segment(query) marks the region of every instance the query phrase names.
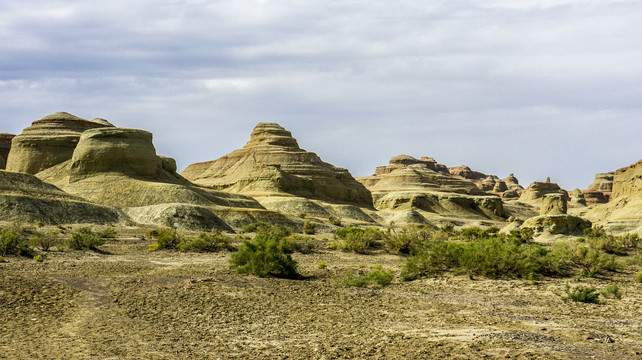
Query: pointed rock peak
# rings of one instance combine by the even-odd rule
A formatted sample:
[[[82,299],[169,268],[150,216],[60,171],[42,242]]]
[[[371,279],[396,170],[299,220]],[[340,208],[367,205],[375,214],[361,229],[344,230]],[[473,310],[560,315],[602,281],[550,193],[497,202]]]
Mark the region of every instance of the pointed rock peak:
[[[68,113],[66,112],[58,112],[51,114],[44,117],[40,120],[58,120],[77,121],[87,121],[87,120]]]
[[[251,140],[247,143],[245,147],[268,146],[278,146],[300,150],[299,146],[295,138],[293,138],[291,132],[276,123],[259,123],[254,129],[251,135]]]
[[[111,127],[115,127],[114,125],[107,120],[103,118],[95,118],[90,121],[92,122],[103,125]]]

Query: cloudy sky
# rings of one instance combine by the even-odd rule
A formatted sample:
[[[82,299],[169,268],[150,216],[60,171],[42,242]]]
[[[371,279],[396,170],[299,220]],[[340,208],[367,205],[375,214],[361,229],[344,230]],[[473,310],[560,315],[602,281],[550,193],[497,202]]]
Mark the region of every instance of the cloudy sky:
[[[264,0],[112,0],[108,1],[4,0],[0,3],[0,132],[18,133],[33,121],[60,110],[86,118],[102,117],[119,126],[145,129],[154,133],[157,153],[175,157],[181,169],[193,162],[212,160],[243,146],[257,122],[278,122],[292,132],[303,148],[317,153],[326,161],[349,169],[355,177],[368,175],[394,155],[430,156],[449,166],[465,164],[474,169],[504,177],[513,171],[523,184],[549,176],[566,188],[587,187],[595,174],[626,166],[642,158],[642,2],[618,0],[446,0],[442,1]]]

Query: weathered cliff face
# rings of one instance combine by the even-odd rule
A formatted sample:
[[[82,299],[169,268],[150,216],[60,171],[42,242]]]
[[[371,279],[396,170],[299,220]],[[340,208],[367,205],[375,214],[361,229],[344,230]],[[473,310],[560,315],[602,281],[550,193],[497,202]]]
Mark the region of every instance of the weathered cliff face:
[[[32,123],[30,127],[25,128],[22,133],[13,138],[6,166],[8,171],[34,174],[68,160],[71,158],[82,133],[86,130],[111,126],[86,120],[64,112],[57,112]]]
[[[623,197],[632,198],[642,197],[642,160],[637,162],[637,163],[627,167],[619,169],[614,173],[613,181],[612,194],[612,199],[618,199]]]
[[[228,192],[243,194],[255,197],[278,196],[287,195],[336,203],[352,204],[365,207],[372,207],[372,199],[370,193],[363,185],[356,181],[346,169],[338,168],[321,160],[315,153],[301,149],[291,133],[276,123],[259,123],[251,134],[251,139],[244,147],[213,161],[189,165],[180,175],[197,184]]]
[[[595,175],[594,181],[588,188],[589,190],[598,191],[605,193],[611,193],[613,189],[614,172],[608,172],[606,173],[599,173]]]
[[[15,135],[6,133],[0,133],[0,169],[5,169],[8,156],[11,146],[12,139],[16,136]]]

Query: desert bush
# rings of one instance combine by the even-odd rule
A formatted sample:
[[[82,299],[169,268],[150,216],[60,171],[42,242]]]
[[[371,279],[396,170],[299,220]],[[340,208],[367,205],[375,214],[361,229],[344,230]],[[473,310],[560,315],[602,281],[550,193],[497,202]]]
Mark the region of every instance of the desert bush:
[[[307,217],[307,213],[303,212],[299,212],[297,216],[302,219],[305,219]]]
[[[243,226],[240,232],[241,233],[253,233],[257,231],[257,229],[264,227],[269,227],[270,225],[264,222],[257,222]]]
[[[570,285],[566,284],[565,290],[565,294],[562,298],[562,300],[566,301],[570,300],[571,301],[587,303],[599,304],[599,294],[595,287],[591,287],[577,286],[571,289]]]
[[[524,243],[520,240],[497,234],[493,236],[467,242],[451,241],[436,239],[430,240],[408,257],[402,267],[401,277],[405,281],[412,280],[450,270],[467,273],[471,275],[481,275],[491,278],[531,278],[535,275],[550,275],[559,273],[563,270],[557,258],[551,255],[549,251],[539,244]]]
[[[638,248],[640,241],[640,237],[636,234],[627,233],[623,235],[617,236],[606,233],[608,232],[601,226],[595,226],[584,231],[586,238],[591,242],[597,245],[602,250],[609,254],[626,255],[631,250]]]
[[[380,264],[375,264],[370,272],[364,274],[353,268],[348,269],[341,280],[342,283],[347,286],[360,287],[365,287],[370,285],[382,287],[390,285],[394,277],[394,273],[392,269],[386,269]]]
[[[256,237],[252,240],[244,240],[238,251],[231,255],[230,260],[231,267],[235,269],[240,274],[252,274],[260,277],[273,276],[292,278],[298,277],[296,261],[291,258],[292,250],[286,239],[290,232],[289,229],[277,225],[266,227],[258,227]]]
[[[32,258],[37,262],[43,262],[44,260],[42,256],[41,255],[37,255]]]
[[[411,226],[413,227],[404,228],[398,232],[390,232],[383,240],[383,245],[386,252],[394,254],[409,254],[423,244],[430,240],[434,233],[430,227],[426,226]]]
[[[621,299],[623,294],[622,293],[618,286],[614,284],[610,284],[599,293],[606,298],[613,297],[611,298]]]
[[[450,223],[447,223],[442,226],[441,226],[440,230],[445,233],[453,233],[455,232],[454,228],[454,224],[449,222]]]
[[[352,251],[364,254],[368,252],[379,245],[379,241],[384,239],[387,235],[385,232],[375,228],[370,228],[364,229],[352,227],[350,228],[346,228],[338,229],[335,233],[335,238],[341,240],[339,245],[343,251]]]
[[[312,235],[316,233],[316,224],[310,221],[305,221],[304,224],[303,229],[304,233],[308,235]]]
[[[83,250],[88,249],[95,250],[99,246],[104,244],[105,240],[93,231],[91,227],[81,227],[72,230],[71,235],[68,239],[65,240],[65,244],[71,249],[76,250]]]
[[[106,228],[99,230],[96,232],[98,236],[104,239],[112,240],[116,240],[119,235],[115,229],[111,227],[106,227]]]
[[[329,222],[333,225],[341,227],[342,226],[342,222],[340,218],[334,216],[330,216],[328,219]]]
[[[325,269],[327,268],[327,264],[323,261],[322,261],[318,263],[317,266],[320,269]]]
[[[314,252],[316,246],[314,242],[313,238],[304,236],[297,234],[292,234],[286,237],[286,242],[288,247],[290,251],[295,252],[306,254]]]
[[[0,256],[0,263],[1,263],[6,261],[3,256]]]
[[[580,268],[580,277],[595,277],[607,271],[615,271],[618,265],[614,255],[605,254],[598,243],[594,238],[583,241],[579,241],[573,244],[565,243],[567,242],[558,243],[554,246],[553,253],[560,261],[568,266]]]
[[[35,231],[30,239],[30,243],[34,246],[38,246],[44,251],[49,251],[51,247],[58,245],[60,242],[60,238],[61,230],[51,230],[49,231]]]
[[[33,250],[29,245],[27,240],[29,230],[21,225],[15,224],[9,227],[0,227],[0,255],[4,256],[8,254],[26,256],[32,256]]]
[[[178,233],[175,228],[171,227],[158,228],[160,229],[151,230],[146,233],[146,237],[153,239],[156,239],[154,243],[150,245],[148,251],[153,251],[163,249],[175,249],[176,247],[183,239]]]
[[[638,272],[635,276],[635,278],[638,283],[642,283],[642,272]]]
[[[204,232],[195,237],[189,237],[185,238],[179,237],[180,242],[175,245],[175,248],[184,252],[192,251],[197,252],[212,252],[224,250],[232,251],[236,249],[231,243],[229,237],[219,231],[214,231],[210,233]]]

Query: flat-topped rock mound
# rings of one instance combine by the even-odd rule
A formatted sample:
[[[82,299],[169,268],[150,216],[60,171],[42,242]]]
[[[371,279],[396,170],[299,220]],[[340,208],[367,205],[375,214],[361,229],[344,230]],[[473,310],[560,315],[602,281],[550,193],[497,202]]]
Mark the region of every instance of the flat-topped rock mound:
[[[119,222],[120,217],[119,213],[115,208],[93,204],[79,197],[73,196],[52,185],[42,181],[36,177],[28,174],[14,173],[0,170],[0,220],[10,222],[27,222],[32,223],[38,221],[51,224],[72,224],[81,223],[102,224]]]
[[[531,183],[528,188],[525,189],[521,195],[519,200],[523,202],[531,203],[535,203],[539,204],[547,194],[563,194],[564,196],[568,196],[568,193],[560,187],[557,183],[551,182],[548,180],[544,182],[540,182],[536,181]]]
[[[616,170],[613,174],[612,192],[608,203],[594,206],[586,215],[594,222],[607,226],[613,230],[619,232],[633,231],[642,234],[642,159],[638,162],[627,167]]]
[[[197,184],[224,191],[258,197],[289,195],[310,199],[315,199],[333,203],[352,204],[365,207],[372,207],[372,199],[370,193],[363,185],[356,181],[346,169],[338,168],[321,160],[315,153],[301,149],[291,133],[276,123],[260,123],[253,130],[250,141],[241,149],[236,150],[216,160],[189,165],[180,175]]]
[[[484,195],[484,192],[478,188],[475,184],[459,177],[450,175],[447,168],[443,165],[438,164],[431,158],[424,157],[417,159],[407,155],[401,155],[392,158],[387,166],[377,167],[374,175],[367,177],[358,178],[372,193],[383,194],[395,191],[426,190],[447,192],[476,195]],[[433,161],[425,161],[430,158]]]
[[[57,112],[34,122],[21,133],[13,138],[5,169],[9,171],[34,174],[68,160],[71,158],[82,133],[86,130],[111,126],[83,119],[65,112]]]

